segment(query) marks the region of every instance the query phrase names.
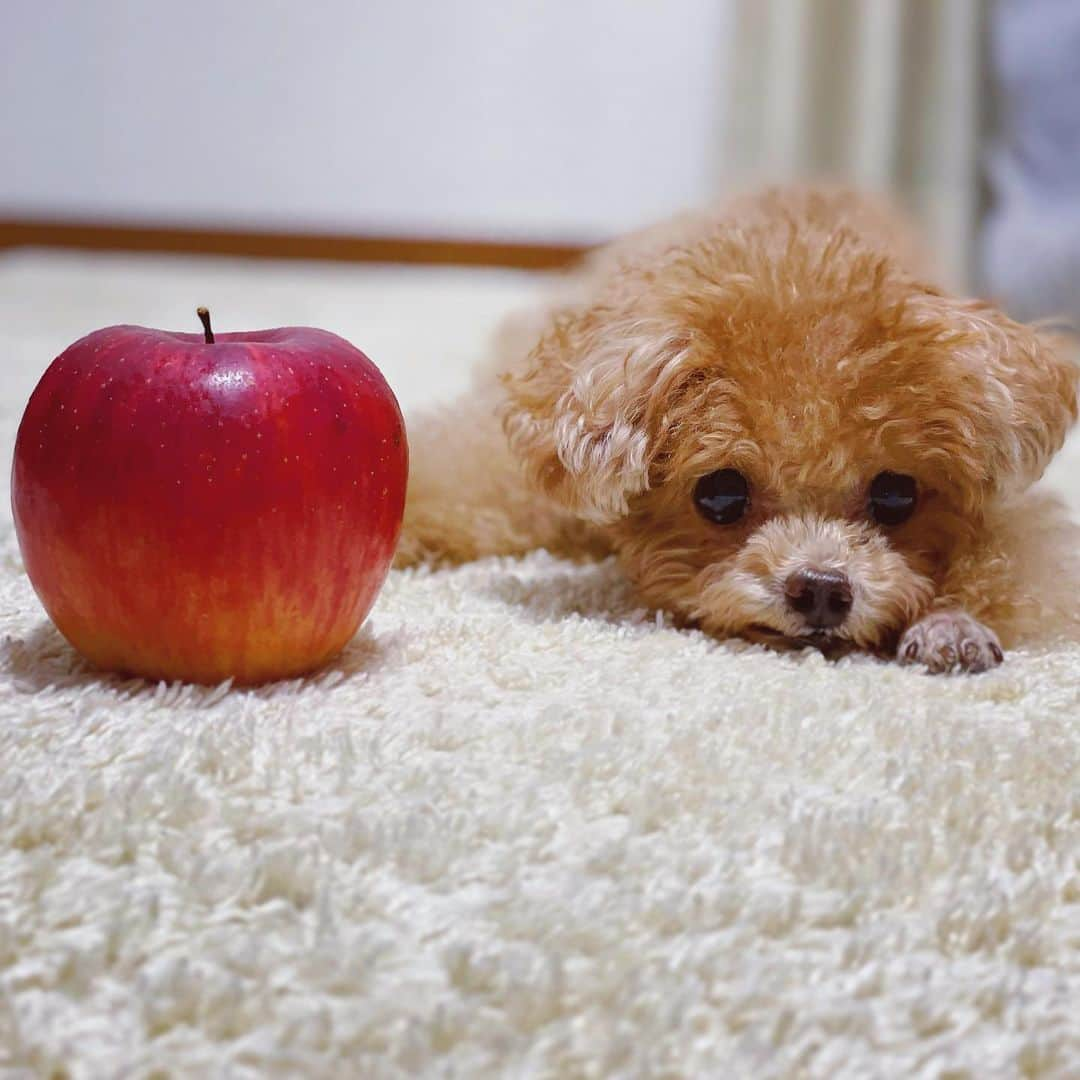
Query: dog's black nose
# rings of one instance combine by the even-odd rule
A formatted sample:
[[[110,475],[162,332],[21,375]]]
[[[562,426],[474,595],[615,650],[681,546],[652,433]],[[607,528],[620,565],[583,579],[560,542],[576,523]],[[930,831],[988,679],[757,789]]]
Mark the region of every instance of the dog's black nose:
[[[852,593],[850,583],[846,575],[836,570],[803,569],[792,574],[785,583],[785,594],[789,607],[803,617],[808,625],[816,629],[827,629],[839,626],[847,618],[852,606]]]

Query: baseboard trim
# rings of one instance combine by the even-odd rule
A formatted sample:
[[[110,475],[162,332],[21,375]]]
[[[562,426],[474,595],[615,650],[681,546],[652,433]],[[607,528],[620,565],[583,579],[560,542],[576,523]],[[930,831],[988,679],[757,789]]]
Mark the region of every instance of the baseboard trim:
[[[297,259],[504,267],[535,270],[560,268],[572,263],[588,248],[584,245],[554,245],[510,242],[366,235],[327,235],[311,233],[243,231],[74,222],[0,220],[0,249],[27,246],[61,247],[88,250],[204,254]]]

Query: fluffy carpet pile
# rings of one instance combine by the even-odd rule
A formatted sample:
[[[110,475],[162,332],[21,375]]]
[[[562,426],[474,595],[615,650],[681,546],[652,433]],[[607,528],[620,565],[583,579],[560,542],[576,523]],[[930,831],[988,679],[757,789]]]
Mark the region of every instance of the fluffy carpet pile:
[[[24,577],[5,508],[0,543],[0,1076],[453,1076],[1062,1077],[1080,1074],[1080,644],[1068,640],[1021,649],[999,670],[981,677],[935,678],[858,657],[831,664],[813,653],[784,657],[675,630],[638,606],[611,565],[573,566],[546,556],[392,575],[367,625],[337,663],[316,678],[244,691],[128,681],[88,671],[50,626]],[[25,256],[0,259],[3,441],[9,452],[24,399],[50,357],[80,333],[115,320],[181,326],[197,301],[213,303],[220,328],[304,320],[339,330],[370,350],[408,405],[451,389],[464,357],[501,309],[536,286],[509,276]]]

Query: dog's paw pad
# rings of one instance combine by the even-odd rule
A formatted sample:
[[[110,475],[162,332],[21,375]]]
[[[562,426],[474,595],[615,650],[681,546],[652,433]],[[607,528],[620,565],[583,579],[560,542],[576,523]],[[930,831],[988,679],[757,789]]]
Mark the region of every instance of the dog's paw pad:
[[[1001,646],[994,632],[961,610],[933,612],[911,626],[902,636],[897,652],[898,661],[906,665],[921,664],[934,674],[956,671],[975,673],[986,671],[1000,664],[1005,659]]]

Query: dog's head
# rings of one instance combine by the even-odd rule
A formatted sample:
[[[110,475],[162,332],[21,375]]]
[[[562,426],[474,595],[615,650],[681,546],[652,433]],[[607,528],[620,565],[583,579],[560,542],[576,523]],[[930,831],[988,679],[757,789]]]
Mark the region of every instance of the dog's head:
[[[1076,415],[1076,373],[1039,335],[980,302],[956,299],[918,281],[844,228],[821,234],[730,227],[636,258],[613,259],[593,278],[586,297],[555,310],[523,368],[508,377],[504,423],[511,443],[538,487],[581,516],[608,526],[622,563],[650,601],[694,621],[710,632],[787,643],[880,647],[927,606],[952,562],[976,538],[986,506],[1021,490],[1039,477]]]

